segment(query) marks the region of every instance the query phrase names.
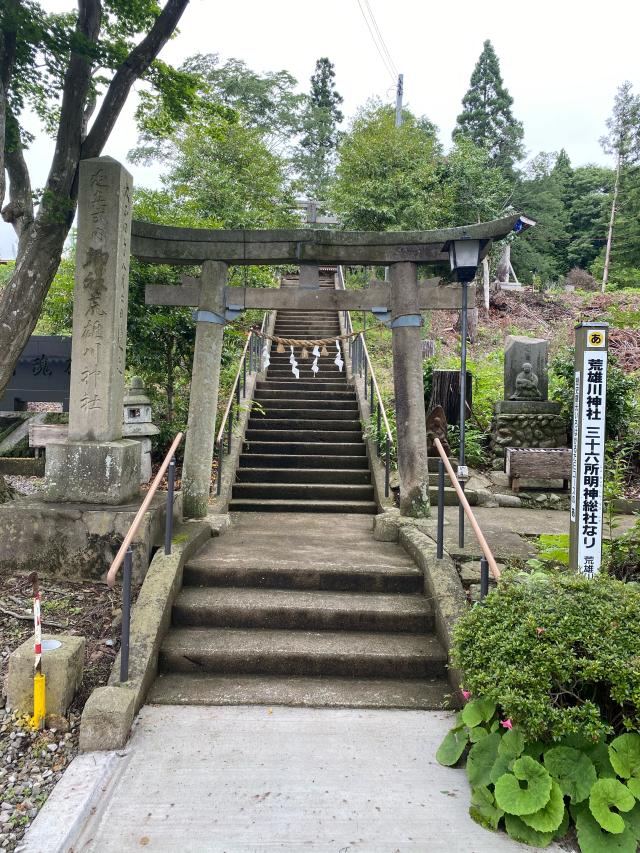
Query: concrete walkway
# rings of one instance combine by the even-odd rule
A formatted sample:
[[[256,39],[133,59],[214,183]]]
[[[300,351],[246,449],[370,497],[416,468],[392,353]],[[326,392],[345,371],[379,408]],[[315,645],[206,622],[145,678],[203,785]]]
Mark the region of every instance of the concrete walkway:
[[[468,817],[469,791],[464,770],[439,767],[434,754],[450,724],[451,715],[442,712],[380,711],[251,707],[146,707],[142,710],[131,741],[124,753],[96,753],[76,758],[33,825],[21,850],[30,853],[51,853],[73,849],[77,853],[124,853],[146,849],[160,853],[263,853],[270,851],[302,851],[388,853],[507,853],[532,849],[513,842],[503,833],[488,833]],[[73,826],[73,798],[87,817],[79,838],[75,832],[53,847],[56,828]],[[93,778],[94,800],[81,790],[83,775]],[[105,781],[105,768],[110,768],[110,782]]]

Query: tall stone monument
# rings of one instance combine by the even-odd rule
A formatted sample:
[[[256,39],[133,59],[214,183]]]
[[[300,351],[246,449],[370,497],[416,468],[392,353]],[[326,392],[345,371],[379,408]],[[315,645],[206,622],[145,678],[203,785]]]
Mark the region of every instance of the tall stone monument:
[[[504,401],[495,402],[491,441],[495,467],[501,466],[505,456],[505,447],[532,448],[567,447],[566,425],[560,413],[561,407],[560,403],[548,400],[548,340],[509,335],[505,343],[504,374]]]
[[[80,167],[79,208],[74,299],[71,379],[68,440],[62,444],[48,446],[46,463],[46,496],[47,500],[113,504],[122,504],[138,496],[140,480],[140,453],[138,442],[122,438],[122,422],[126,345],[132,194],[132,177],[118,162],[107,156],[82,161]]]

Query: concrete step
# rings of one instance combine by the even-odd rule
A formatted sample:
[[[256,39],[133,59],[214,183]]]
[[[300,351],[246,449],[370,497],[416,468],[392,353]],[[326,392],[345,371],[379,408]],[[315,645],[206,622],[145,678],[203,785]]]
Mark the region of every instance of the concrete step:
[[[351,470],[368,471],[369,465],[366,455],[356,456],[330,456],[291,454],[273,453],[255,453],[246,451],[241,454],[239,464],[239,470],[246,468],[267,468],[272,471],[276,469],[318,469],[322,468],[343,471]]]
[[[302,406],[299,401],[291,407],[275,407],[271,405],[262,404],[265,412],[253,409],[251,416],[251,426],[261,425],[270,422],[287,422],[289,428],[301,421],[323,421],[322,427],[330,428],[327,423],[342,422],[350,428],[354,425],[360,425],[359,414],[356,406],[350,409],[332,408],[315,408],[320,404],[317,400],[310,405]]]
[[[268,482],[236,482],[232,488],[232,496],[234,500],[250,499],[269,500],[277,500],[286,499],[319,502],[336,501],[374,501],[373,485],[369,484],[343,484],[338,481],[332,483]]]
[[[259,441],[274,441],[283,443],[310,442],[323,443],[327,442],[336,443],[356,443],[362,440],[362,430],[326,429],[319,430],[309,429],[262,429],[247,428],[245,435],[245,441],[249,443]]]
[[[352,416],[358,418],[359,414],[358,406],[354,394],[352,399],[326,399],[322,396],[310,397],[292,397],[283,392],[266,397],[262,391],[259,396],[254,397],[271,416],[275,417],[278,411],[296,410],[296,417],[298,411],[303,412],[309,411],[331,413],[329,417],[340,417],[347,412]]]
[[[329,404],[335,408],[358,407],[355,391],[348,386],[338,391],[331,391],[317,390],[313,387],[308,390],[298,390],[298,386],[289,386],[285,389],[272,388],[270,383],[263,383],[261,387],[256,390],[254,397],[265,405],[271,402],[284,405],[294,401],[311,402],[324,406]],[[311,384],[305,382],[305,386]]]
[[[279,366],[286,365],[290,365],[290,355],[277,353],[270,356],[271,365],[275,365]],[[335,363],[335,354],[332,356],[318,357],[318,363],[321,368]],[[302,359],[299,353],[296,353],[296,359],[299,364],[305,365],[308,360],[311,364],[315,359],[310,350],[308,359]]]
[[[296,410],[294,418],[291,412],[279,413],[281,417],[270,415],[264,415],[252,412],[248,422],[248,430],[274,430],[278,431],[285,430],[303,431],[316,429],[320,425],[323,431],[345,431],[357,433],[361,429],[359,420],[353,418],[352,413],[347,413],[351,418],[322,418],[321,425],[316,422],[321,416],[313,418],[308,418]]]
[[[179,594],[173,606],[173,625],[181,627],[292,629],[318,631],[329,630],[398,632],[418,634],[433,630],[433,614],[429,603],[423,595],[411,595],[242,588],[186,587]]]
[[[297,456],[325,456],[348,457],[358,456],[366,458],[366,447],[360,436],[359,441],[346,442],[283,441],[274,439],[270,440],[253,440],[249,441],[245,438],[245,449],[258,454],[277,454]]]
[[[291,380],[274,379],[258,381],[256,390],[272,392],[277,391],[285,391],[289,394],[312,392],[313,394],[332,392],[332,398],[334,393],[353,395],[354,393],[351,386],[347,384],[346,380],[338,381],[328,381],[321,379],[315,379],[311,381],[295,380],[295,377],[291,376]]]
[[[267,372],[267,378],[279,380],[285,378],[291,377],[295,382],[304,381],[315,381],[314,376],[316,376],[324,381],[334,381],[342,376],[346,384],[346,377],[344,377],[344,367],[341,372],[334,363],[320,369],[319,373],[315,375],[311,369],[311,362],[307,363],[302,363],[298,362],[297,369],[300,372],[297,378],[292,371],[292,365],[287,362],[281,366],[280,365],[270,366]]]
[[[159,670],[166,672],[200,672],[313,676],[329,675],[372,678],[417,678],[444,676],[448,657],[437,639],[431,634],[396,634],[392,633],[305,631],[262,629],[247,629],[189,628],[170,628],[161,646],[159,654]]]
[[[336,484],[371,485],[371,475],[368,468],[359,468],[343,469],[335,466],[335,457],[333,467],[315,468],[270,467],[266,465],[262,467],[240,467],[237,472],[236,483],[268,483],[275,484],[279,483],[322,484]]]
[[[325,514],[329,513],[360,514],[372,515],[378,512],[377,504],[373,501],[341,500],[268,499],[234,498],[229,503],[229,511],[238,512],[307,513],[314,513]]]
[[[146,699],[150,704],[195,705],[243,705],[352,708],[427,710],[438,710],[445,707],[445,697],[452,691],[445,678],[417,679],[362,679],[318,677],[263,676],[249,675],[236,676],[190,673],[167,673],[158,675]]]

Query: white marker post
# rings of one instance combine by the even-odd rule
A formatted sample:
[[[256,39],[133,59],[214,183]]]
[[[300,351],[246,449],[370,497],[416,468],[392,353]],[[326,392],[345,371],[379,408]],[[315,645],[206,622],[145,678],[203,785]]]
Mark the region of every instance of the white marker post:
[[[575,358],[573,424],[573,449],[570,524],[570,565],[590,580],[599,572],[602,559],[605,447],[606,400],[608,350],[608,323],[581,323],[575,329]]]

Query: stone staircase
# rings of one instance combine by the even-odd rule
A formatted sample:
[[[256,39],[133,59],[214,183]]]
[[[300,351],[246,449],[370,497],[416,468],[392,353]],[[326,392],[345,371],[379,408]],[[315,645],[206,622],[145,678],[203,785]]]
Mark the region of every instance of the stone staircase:
[[[221,537],[210,540],[184,567],[184,585],[173,606],[172,625],[159,650],[159,673],[147,701],[158,704],[282,704],[286,705],[429,709],[441,707],[449,688],[445,677],[447,656],[434,634],[433,609],[423,593],[423,575],[398,544],[373,541],[371,519],[359,514],[254,513],[234,513],[232,528]]]
[[[355,394],[333,362],[335,354],[321,360],[321,373],[314,379],[308,362],[299,358],[300,380],[292,376],[288,353],[278,354],[274,345],[266,381],[257,384],[256,398],[265,412],[251,414],[231,503],[232,527],[222,537],[212,539],[184,566],[183,587],[173,606],[172,624],[159,650],[159,674],[147,700],[159,704],[244,704],[427,709],[440,708],[449,689],[446,677],[447,655],[435,636],[432,604],[424,595],[424,576],[398,544],[373,540],[371,517],[376,509]],[[278,312],[276,335],[299,338],[332,337],[339,335],[336,314]]]
[[[309,347],[309,359],[302,359],[300,349],[294,349],[300,375],[298,380],[292,373],[289,348],[281,354],[274,343],[270,355],[271,362],[264,381],[256,383],[255,399],[258,404],[251,412],[230,505],[230,511],[266,511],[376,513],[376,507],[355,392],[347,382],[345,366],[341,372],[334,362],[337,352],[335,344],[327,347],[329,355],[320,357],[317,378],[312,371],[313,357]],[[332,312],[286,310],[277,312],[275,334],[281,337],[298,339],[337,338],[340,333],[337,313]],[[333,277],[321,279],[320,286],[333,288]],[[297,277],[283,281],[283,286],[298,286]]]

